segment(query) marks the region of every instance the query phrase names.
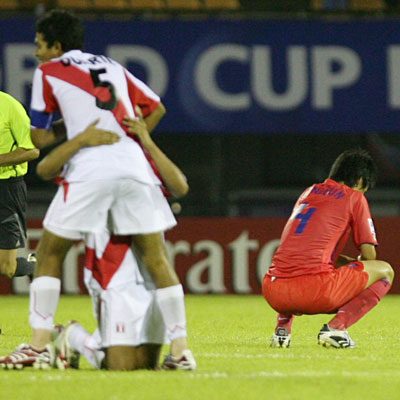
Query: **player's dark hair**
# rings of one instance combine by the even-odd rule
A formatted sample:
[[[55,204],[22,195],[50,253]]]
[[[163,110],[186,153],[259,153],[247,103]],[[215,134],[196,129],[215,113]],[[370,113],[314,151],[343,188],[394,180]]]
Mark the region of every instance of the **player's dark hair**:
[[[376,182],[377,168],[375,162],[371,156],[367,151],[360,148],[347,150],[340,154],[333,164],[328,177],[338,182],[344,182],[347,186],[352,187],[356,186],[360,178],[362,178],[363,185],[363,189],[369,189],[374,187]]]
[[[53,46],[56,41],[60,42],[63,51],[66,52],[75,49],[82,49],[84,40],[84,30],[81,21],[74,15],[68,11],[60,9],[54,9],[47,13],[37,21],[36,27],[36,31],[42,34],[49,47]]]

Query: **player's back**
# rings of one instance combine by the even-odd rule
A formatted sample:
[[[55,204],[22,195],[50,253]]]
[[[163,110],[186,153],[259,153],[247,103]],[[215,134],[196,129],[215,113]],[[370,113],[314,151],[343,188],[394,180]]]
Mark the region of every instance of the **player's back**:
[[[92,123],[99,120],[96,127],[117,133],[121,138],[119,142],[112,145],[83,148],[68,163],[65,174],[68,181],[77,181],[99,179],[132,177],[145,183],[159,183],[147,161],[139,144],[129,136],[123,124],[124,115],[135,119],[133,101],[132,84],[133,77],[119,64],[106,56],[84,53],[79,50],[73,50],[66,53],[61,57],[43,64],[36,70],[34,80],[34,87],[32,99],[32,116],[42,113],[52,114],[57,111],[61,112],[67,131],[67,138],[70,140]],[[160,99],[149,90],[156,100]]]
[[[363,196],[362,193],[356,191],[345,185],[340,184],[328,178],[326,181],[320,184],[316,184],[306,190],[298,200],[282,234],[280,246],[274,256],[270,274],[277,276],[295,276],[307,273],[317,273],[331,268],[344,246],[351,229],[353,214],[353,209]]]

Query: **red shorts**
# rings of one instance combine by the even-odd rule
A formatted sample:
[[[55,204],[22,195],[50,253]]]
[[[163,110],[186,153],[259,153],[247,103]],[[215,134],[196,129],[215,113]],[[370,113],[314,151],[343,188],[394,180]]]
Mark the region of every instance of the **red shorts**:
[[[317,314],[334,313],[342,306],[362,292],[366,287],[369,277],[368,273],[364,271],[364,266],[362,262],[352,262],[342,267],[319,273],[286,278],[276,278],[273,280],[271,276],[265,275],[263,282],[262,289],[264,297],[273,309],[282,314]]]

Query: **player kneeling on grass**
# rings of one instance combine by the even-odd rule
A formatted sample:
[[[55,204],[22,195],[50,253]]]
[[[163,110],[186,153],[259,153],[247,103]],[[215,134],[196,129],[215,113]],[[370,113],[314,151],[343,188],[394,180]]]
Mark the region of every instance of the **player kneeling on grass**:
[[[176,303],[165,288],[157,289],[144,264],[135,244],[138,239],[130,235],[122,236],[112,235],[109,230],[99,233],[89,233],[85,235],[86,249],[85,282],[89,292],[92,296],[95,314],[99,322],[99,327],[92,336],[76,321],[70,323],[65,327],[57,325],[52,333],[53,345],[46,347],[46,354],[38,354],[28,346],[0,359],[0,367],[21,368],[32,363],[27,357],[28,352],[38,368],[55,366],[61,369],[78,368],[81,353],[95,368],[104,368],[116,370],[155,369],[158,365],[162,343],[171,343],[171,354],[174,347],[182,346],[182,341],[186,344],[186,324],[184,303],[180,302],[182,308],[176,311]],[[131,133],[136,135],[156,166],[165,185],[165,191],[176,197],[185,196],[189,188],[183,173],[158,147],[152,140],[138,108],[136,108],[140,120],[125,118],[125,124]],[[119,139],[117,135],[97,128],[95,122],[74,139],[59,146],[39,163],[37,172],[43,179],[51,179],[57,176],[65,162],[83,147],[111,144]],[[190,350],[184,350],[180,358],[168,354],[162,365],[163,369],[194,370],[198,366]]]
[[[171,323],[174,319],[169,298],[163,294],[163,289],[157,289],[136,248],[132,236],[121,236],[111,235],[109,231],[97,234],[89,234],[85,237],[86,249],[86,263],[84,272],[85,284],[92,298],[94,313],[99,323],[99,327],[92,336],[76,321],[70,323],[65,327],[57,326],[53,332],[55,355],[54,365],[60,369],[78,367],[81,353],[96,368],[103,368],[120,370],[149,369],[157,369],[162,345],[179,339],[183,333],[185,321],[180,329],[172,328]],[[160,150],[152,140],[142,119],[140,109],[136,108],[140,120],[125,119],[125,124],[138,138],[155,163],[168,190],[175,197],[185,196],[189,188],[185,177],[178,167]],[[162,365],[162,369],[176,369],[191,370],[196,369],[196,363],[190,351],[185,351],[182,359],[176,360],[171,355],[167,355]],[[43,160],[38,167],[40,174],[49,177],[55,173],[61,159],[57,153],[53,152],[48,159]],[[93,142],[98,134],[99,139],[108,133],[94,129],[90,137]]]
[[[289,347],[291,339],[291,327],[295,315],[310,314],[337,314],[332,320],[323,326],[318,335],[318,343],[326,347],[332,346],[336,348],[352,348],[356,346],[346,330],[355,323],[374,307],[390,289],[394,276],[393,268],[386,262],[376,260],[375,248],[377,244],[374,227],[367,200],[364,193],[376,183],[376,166],[370,155],[364,149],[347,150],[337,158],[332,167],[328,179],[305,190],[298,200],[282,234],[281,243],[263,280],[263,295],[271,307],[278,312],[277,324],[270,347]],[[354,243],[361,253],[357,260],[340,254],[352,229]]]
[[[56,326],[53,333],[55,355],[54,366],[60,369],[78,368],[80,355],[84,356],[93,367],[122,370],[153,369],[157,368],[162,345],[169,342],[166,328],[158,302],[155,285],[142,262],[136,262],[142,258],[132,251],[132,236],[115,236],[106,231],[98,234],[90,234],[85,238],[86,248],[86,259],[84,273],[85,284],[92,298],[94,314],[100,325],[92,336],[76,321],[70,322],[66,327]],[[186,363],[187,369],[193,369],[193,365]]]
[[[68,11],[54,9],[42,16],[37,23],[35,40],[36,48],[35,54],[41,63],[35,70],[32,89],[31,116],[31,135],[33,143],[40,149],[56,143],[63,137],[68,140],[61,145],[67,153],[72,150],[62,175],[64,183],[57,191],[43,221],[44,230],[39,242],[36,255],[35,277],[30,286],[30,313],[29,322],[32,328],[32,336],[29,345],[20,346],[8,356],[0,358],[0,366],[15,368],[34,366],[50,357],[49,348],[54,321],[60,295],[61,276],[64,260],[74,243],[84,238],[85,234],[102,232],[111,227],[107,223],[112,220],[111,229],[115,235],[134,235],[135,246],[140,249],[147,269],[156,283],[160,308],[171,339],[169,363],[177,366],[189,362],[187,342],[186,321],[183,288],[166,255],[164,232],[177,224],[176,220],[162,192],[162,183],[140,141],[135,139],[122,117],[137,118],[133,108],[137,105],[144,111],[145,123],[150,132],[156,126],[166,111],[159,96],[117,62],[105,56],[83,52],[84,32],[82,22]],[[88,147],[73,156],[75,139],[97,118],[101,127],[107,127],[116,139],[106,146]],[[99,94],[99,87],[106,85],[107,98]],[[65,118],[59,123],[52,123],[58,112]]]

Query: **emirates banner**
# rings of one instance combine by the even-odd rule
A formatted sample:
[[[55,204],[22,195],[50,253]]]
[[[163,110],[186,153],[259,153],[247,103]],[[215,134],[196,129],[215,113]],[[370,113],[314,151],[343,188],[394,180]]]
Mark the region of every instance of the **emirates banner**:
[[[286,220],[282,218],[180,218],[176,227],[166,234],[167,246],[171,262],[184,286],[187,293],[204,294],[260,294],[262,279],[270,264],[273,255],[279,243],[279,238]],[[400,255],[397,237],[393,232],[400,232],[400,217],[384,217],[374,220],[380,245],[377,250],[378,258],[389,262],[397,273],[400,263]],[[84,243],[77,243],[69,252],[63,269],[62,286],[63,294],[86,294],[83,282]],[[27,294],[29,289],[29,280],[25,277],[9,280],[0,276],[0,294]],[[24,256],[35,249],[42,232],[41,221],[30,221],[28,225],[29,248],[20,251]],[[359,253],[349,243],[345,253],[355,257]],[[396,278],[390,293],[400,293],[400,282]]]

